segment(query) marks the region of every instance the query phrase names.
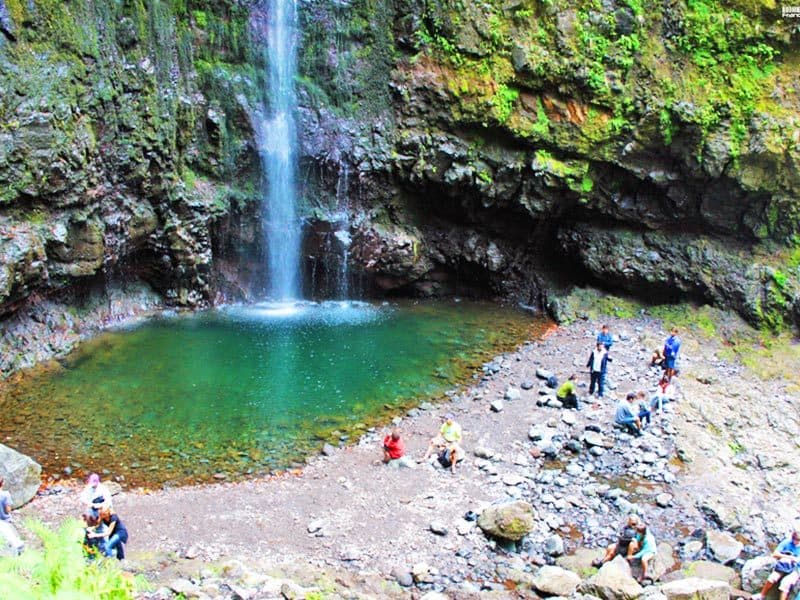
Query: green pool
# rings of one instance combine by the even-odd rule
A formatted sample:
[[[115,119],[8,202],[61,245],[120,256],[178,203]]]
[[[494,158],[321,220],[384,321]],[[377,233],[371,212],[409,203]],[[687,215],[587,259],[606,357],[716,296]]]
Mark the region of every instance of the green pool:
[[[49,473],[61,473],[67,466],[77,474],[92,470],[104,471],[110,476],[123,476],[128,484],[146,485],[196,482],[224,476],[231,479],[288,468],[327,441],[335,443],[358,435],[366,426],[385,421],[416,401],[438,395],[470,376],[487,358],[541,332],[547,323],[510,308],[464,301],[460,302],[383,304],[337,303],[234,307],[190,315],[160,317],[128,329],[107,333],[85,344],[57,366],[30,373],[18,383],[6,387],[0,431],[5,443],[37,458]]]

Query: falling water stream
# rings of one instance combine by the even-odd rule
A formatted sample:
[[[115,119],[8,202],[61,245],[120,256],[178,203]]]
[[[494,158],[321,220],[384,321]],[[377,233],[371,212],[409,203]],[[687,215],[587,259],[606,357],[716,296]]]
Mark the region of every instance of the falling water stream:
[[[269,19],[267,33],[268,91],[270,109],[264,123],[258,129],[261,154],[266,181],[265,207],[264,211],[269,283],[266,296],[275,301],[290,301],[301,297],[299,286],[301,228],[296,209],[296,175],[297,137],[294,113],[296,102],[294,83],[296,72],[297,14],[296,0],[268,0]]]

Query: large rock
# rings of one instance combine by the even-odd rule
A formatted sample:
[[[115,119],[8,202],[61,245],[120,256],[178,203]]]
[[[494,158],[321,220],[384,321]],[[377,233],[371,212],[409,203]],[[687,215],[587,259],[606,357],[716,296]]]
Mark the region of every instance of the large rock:
[[[775,561],[770,555],[765,556],[759,556],[746,561],[742,567],[741,572],[741,586],[743,590],[752,593],[759,592],[773,568]]]
[[[574,553],[566,556],[562,556],[556,559],[556,565],[565,569],[579,574],[583,577],[594,572],[593,561],[597,559],[602,558],[605,552],[603,548],[588,548],[583,547],[576,549]]]
[[[542,566],[536,573],[533,583],[533,587],[540,592],[549,595],[568,597],[572,595],[577,588],[581,581],[580,577],[576,574],[565,569],[555,566]]]
[[[722,581],[728,584],[732,587],[738,587],[738,575],[734,569],[716,562],[700,560],[682,564],[683,566],[680,572],[685,577],[692,577],[711,580]]]
[[[743,548],[743,544],[728,533],[709,529],[706,533],[706,544],[708,549],[712,554],[716,560],[724,564],[732,562],[738,558]]]
[[[10,493],[13,501],[13,508],[17,508],[29,502],[36,494],[41,483],[41,466],[30,458],[0,443],[0,474],[5,480],[4,489]]]
[[[488,535],[504,539],[516,541],[521,539],[531,531],[534,525],[534,515],[532,506],[526,501],[516,501],[496,506],[491,506],[483,510],[477,521],[479,527]]]
[[[682,579],[664,584],[660,587],[661,592],[666,596],[668,600],[729,600],[731,589],[727,583],[721,581],[690,577],[692,578]]]
[[[580,586],[580,591],[585,594],[590,594],[605,600],[632,600],[639,597],[642,593],[643,589],[632,576],[630,565],[623,557],[617,556],[611,561],[603,565],[596,574]]]
[[[672,546],[664,541],[657,544],[657,551],[656,556],[651,566],[649,576],[655,581],[659,580],[662,576],[668,572],[674,567],[676,563]]]

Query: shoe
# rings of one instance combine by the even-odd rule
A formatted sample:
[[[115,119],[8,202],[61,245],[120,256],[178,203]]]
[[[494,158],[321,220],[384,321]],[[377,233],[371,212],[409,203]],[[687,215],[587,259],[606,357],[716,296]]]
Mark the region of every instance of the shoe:
[[[603,559],[596,559],[591,562],[592,567],[599,568],[604,564],[602,560]]]

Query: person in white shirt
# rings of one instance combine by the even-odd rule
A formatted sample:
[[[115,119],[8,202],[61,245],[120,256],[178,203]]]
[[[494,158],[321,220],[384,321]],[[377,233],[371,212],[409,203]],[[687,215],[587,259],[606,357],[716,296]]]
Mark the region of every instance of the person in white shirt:
[[[24,545],[19,535],[11,521],[12,498],[9,492],[3,489],[4,483],[4,479],[0,476],[0,537],[5,538],[7,542],[13,549],[17,555],[21,554],[24,548]]]
[[[107,487],[100,482],[99,474],[91,473],[87,480],[87,484],[80,496],[80,500],[93,515],[98,515],[101,508],[106,508],[113,509],[112,504],[111,494]]]

